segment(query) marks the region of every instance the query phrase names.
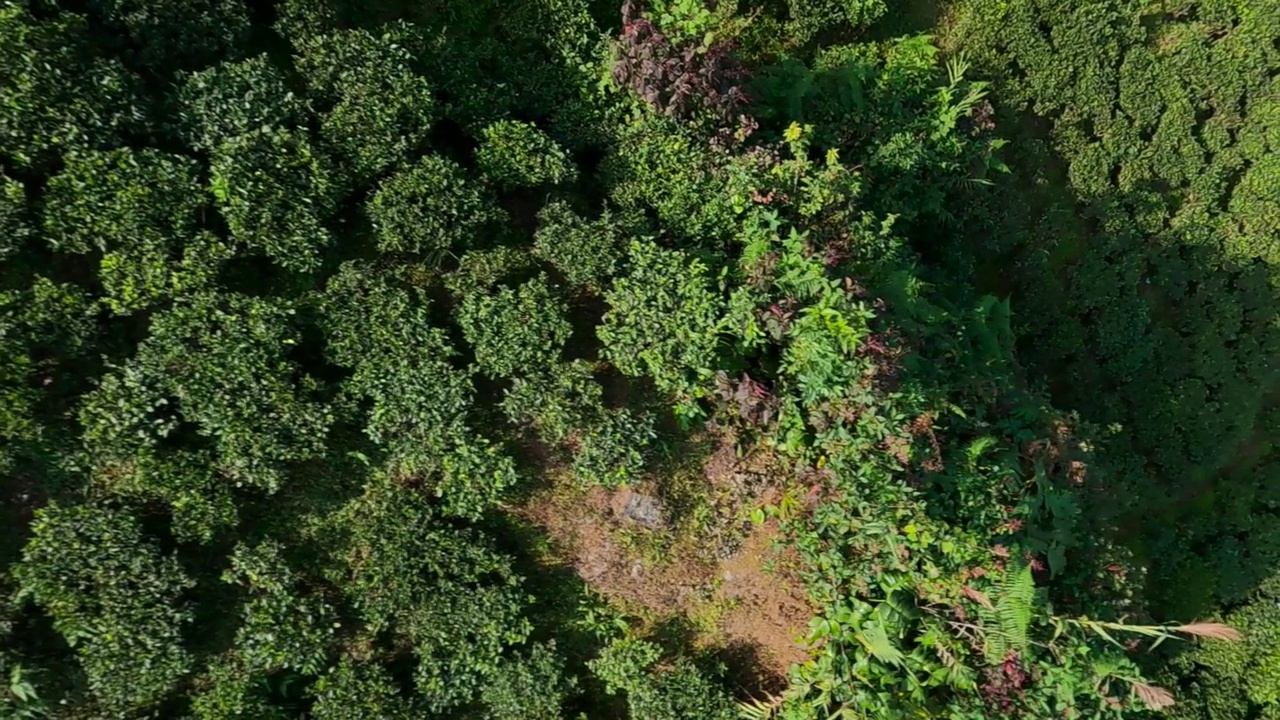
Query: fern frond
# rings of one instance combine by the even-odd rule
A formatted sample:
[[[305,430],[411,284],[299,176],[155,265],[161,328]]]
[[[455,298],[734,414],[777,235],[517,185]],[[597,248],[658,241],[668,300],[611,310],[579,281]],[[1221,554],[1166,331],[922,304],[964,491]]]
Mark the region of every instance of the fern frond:
[[[1030,566],[1025,564],[1017,569],[1007,573],[1002,583],[1000,596],[996,609],[1001,633],[1007,637],[1011,649],[1021,651],[1028,645],[1028,631],[1034,610],[1035,590],[1034,581]]]

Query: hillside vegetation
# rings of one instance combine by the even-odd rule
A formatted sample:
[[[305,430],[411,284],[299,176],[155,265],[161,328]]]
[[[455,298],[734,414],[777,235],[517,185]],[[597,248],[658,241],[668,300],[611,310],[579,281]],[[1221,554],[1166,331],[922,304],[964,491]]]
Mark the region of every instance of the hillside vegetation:
[[[1280,718],[1277,478],[1271,477],[1276,335],[1272,265],[1279,233],[1280,15],[1271,6],[971,0],[945,9],[943,38],[914,33],[884,0],[705,3],[695,0],[375,0],[0,0],[0,683],[0,718],[371,718],[720,720],[854,718]]]

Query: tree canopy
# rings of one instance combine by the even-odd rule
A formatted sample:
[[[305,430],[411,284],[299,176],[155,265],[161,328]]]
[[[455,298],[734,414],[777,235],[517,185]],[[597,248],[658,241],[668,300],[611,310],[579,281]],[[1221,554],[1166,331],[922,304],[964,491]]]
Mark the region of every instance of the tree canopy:
[[[1270,430],[1275,427],[1276,263],[1280,261],[1280,12],[1264,3],[960,0],[930,34],[918,9],[873,0],[699,1],[0,0],[0,679],[0,716],[22,718],[685,720],[1176,718],[1259,720],[1280,717],[1280,518]],[[781,603],[792,609],[781,632],[729,631],[737,602]],[[691,591],[650,570],[674,556],[711,579]]]

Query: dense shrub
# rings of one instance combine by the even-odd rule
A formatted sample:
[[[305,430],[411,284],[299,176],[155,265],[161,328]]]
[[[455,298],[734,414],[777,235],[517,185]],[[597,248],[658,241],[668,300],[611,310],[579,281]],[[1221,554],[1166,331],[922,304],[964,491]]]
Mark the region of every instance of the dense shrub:
[[[603,410],[603,388],[593,377],[591,364],[580,360],[563,363],[556,363],[545,369],[527,373],[514,378],[502,401],[502,409],[510,420],[517,423],[532,422],[544,439],[554,443],[563,441],[578,428],[590,426]]]
[[[205,206],[205,196],[199,180],[199,164],[184,157],[151,150],[118,150],[103,153],[90,151],[69,156],[64,170],[50,179],[45,196],[43,227],[45,239],[59,250],[81,254],[102,253],[100,276],[110,308],[117,313],[126,313],[154,303],[163,298],[209,285],[221,262],[232,254],[222,242],[198,230],[198,223]]]
[[[580,483],[616,488],[635,484],[639,480],[645,464],[644,450],[656,436],[653,419],[650,415],[636,415],[625,409],[604,413],[600,419],[584,428],[577,440],[579,447],[574,457],[573,470]]]
[[[309,271],[317,268],[323,248],[334,240],[324,224],[335,208],[335,183],[322,158],[317,156],[304,130],[262,128],[232,138],[218,147],[211,163],[211,188],[229,228],[233,239],[265,254],[282,267],[292,270]]]
[[[497,219],[497,212],[487,206],[487,201],[480,189],[468,179],[460,167],[445,158],[430,155],[384,180],[370,200],[367,209],[378,236],[378,247],[385,251],[420,253],[437,262],[446,253],[463,249],[477,241],[481,230],[492,219]]]
[[[708,378],[715,360],[718,316],[721,311],[721,300],[710,290],[707,266],[680,251],[664,249],[650,242],[635,241],[631,244],[629,256],[631,266],[627,275],[617,280],[605,294],[609,308],[598,331],[606,355],[621,372],[631,375],[649,375],[661,389],[684,401],[700,396],[702,392],[700,381]]]
[[[572,182],[577,177],[577,170],[565,151],[551,139],[531,124],[512,121],[500,121],[485,128],[476,159],[478,167],[487,178],[504,187],[551,185]]]
[[[1101,450],[1114,471],[1111,489],[1089,506],[1089,514],[1121,535],[1151,570],[1145,600],[1158,617],[1194,617],[1241,602],[1274,571],[1277,541],[1274,450],[1256,439],[1272,434],[1279,418],[1266,400],[1274,383],[1276,276],[1274,168],[1277,49],[1268,40],[1280,32],[1280,16],[1226,3],[1187,0],[1162,9],[1128,2],[1098,1],[1069,6],[1045,2],[965,3],[957,35],[976,65],[996,77],[1008,105],[1034,113],[1042,132],[1020,138],[1010,153],[1020,182],[997,186],[1001,197],[987,202],[992,212],[972,233],[983,252],[1000,257],[1002,281],[1022,307],[1037,308],[1019,327],[1030,367],[1052,384],[1057,402],[1109,431]],[[1027,198],[1010,204],[1009,193],[1029,192]]]
[[[799,0],[759,4],[569,0],[228,0],[0,0],[0,640],[0,716],[87,718],[712,718],[1139,718],[1163,708],[1177,716],[1253,720],[1275,714],[1275,493],[1269,484],[1274,235],[1275,20],[1263,6],[1180,0],[1159,9],[1127,0],[963,2],[944,41],[900,33],[928,9],[904,6],[884,27],[867,25],[888,6],[878,0]],[[775,590],[808,594],[808,659],[789,668],[786,687],[760,687],[760,668],[718,669],[720,619],[741,611],[715,566],[746,531],[776,542],[793,574]],[[707,583],[666,587],[665,550],[706,563]],[[1040,111],[1058,160],[1002,97]],[[661,522],[625,502],[627,485],[664,501]],[[1217,608],[1249,638],[1214,622],[1178,625]],[[1000,75],[988,87],[952,45],[969,42],[974,66]],[[1037,387],[1042,378],[1076,413],[1058,412]],[[1051,184],[1065,179],[1084,202],[1078,209]]]
[[[236,60],[243,54],[251,33],[249,7],[241,0],[92,0],[88,3],[95,13],[114,29],[125,34],[135,51],[127,54],[140,65],[155,73],[167,73],[176,70],[196,70],[225,59]]]
[[[539,213],[539,226],[535,233],[534,249],[540,258],[554,266],[571,284],[598,290],[619,268],[626,251],[623,233],[614,220],[608,214],[592,222],[578,215],[563,201],[551,201]]]
[[[308,39],[298,44],[298,65],[319,105],[327,109],[321,116],[320,136],[328,147],[340,160],[347,183],[358,188],[388,168],[405,162],[413,151],[423,145],[435,116],[435,103],[428,81],[415,71],[417,63],[412,53],[415,34],[407,25],[394,24],[379,36],[364,30],[353,30]]]
[[[221,64],[180,77],[173,101],[179,121],[179,133],[190,146],[198,150],[211,151],[231,138],[264,128],[289,128],[302,119],[305,107],[302,100],[290,90],[287,75],[264,54],[238,62]]]
[[[0,9],[0,34],[6,41],[0,48],[0,153],[20,165],[48,162],[54,154],[72,148],[107,149],[121,145],[125,135],[139,128],[144,115],[138,80],[116,60],[99,56],[90,42],[87,20],[68,13],[46,22],[34,20],[21,3],[6,2]]]
[[[508,376],[550,366],[556,362],[561,348],[573,330],[567,319],[567,307],[555,296],[546,276],[539,276],[514,288],[505,285],[493,293],[476,293],[465,298],[459,308],[458,320],[464,336],[471,346],[480,369],[491,376]]]
[[[563,702],[575,687],[574,678],[564,676],[563,660],[556,652],[554,642],[533,645],[529,653],[512,659],[498,670],[493,681],[483,692],[482,698],[494,720],[556,720],[563,717]]]
[[[143,536],[138,521],[127,513],[97,505],[64,506],[51,505],[41,510],[33,526],[33,535],[14,571],[21,595],[32,599],[50,614],[59,633],[74,643],[94,695],[112,712],[126,713],[153,705],[169,693],[188,670],[192,659],[183,644],[182,631],[191,619],[190,611],[179,603],[180,596],[194,585],[173,556],[163,553]]]
[[[671,666],[659,668],[661,649],[652,643],[631,639],[623,639],[608,646],[597,659],[591,661],[592,671],[602,679],[610,691],[625,693],[631,716],[658,720],[678,720],[695,717],[711,720],[731,720],[738,716],[735,704],[719,685],[705,676],[688,659],[680,659]]]

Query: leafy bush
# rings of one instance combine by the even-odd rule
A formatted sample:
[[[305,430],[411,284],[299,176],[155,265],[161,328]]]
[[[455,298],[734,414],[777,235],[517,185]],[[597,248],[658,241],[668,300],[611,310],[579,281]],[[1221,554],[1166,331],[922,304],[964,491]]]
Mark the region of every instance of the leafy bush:
[[[658,720],[684,720],[688,718],[705,718],[709,720],[733,720],[738,717],[737,707],[730,696],[716,683],[705,676],[688,660],[682,658],[660,669],[661,649],[650,642],[625,637],[606,647],[598,658],[589,663],[591,670],[602,679],[611,693],[625,692],[631,717]]]
[[[616,488],[634,484],[639,480],[644,468],[645,459],[643,451],[656,436],[653,417],[647,414],[636,416],[626,409],[619,409],[604,414],[599,420],[583,429],[578,440],[578,449],[574,456],[573,471],[581,483]]]
[[[502,187],[536,186],[569,183],[577,178],[577,170],[567,153],[545,134],[532,124],[504,120],[490,125],[484,129],[476,158],[477,165],[483,175]]]
[[[197,72],[181,75],[173,100],[179,120],[179,133],[190,146],[198,150],[212,151],[231,138],[265,128],[290,128],[302,120],[306,108],[302,100],[290,90],[287,76],[264,54],[241,61],[220,64]]]
[[[72,148],[108,149],[120,145],[124,136],[142,125],[144,114],[138,79],[114,59],[99,57],[89,39],[88,23],[82,17],[65,12],[49,23],[34,20],[21,3],[6,3],[0,7],[0,36],[6,40],[0,47],[0,153],[22,166],[47,162],[55,153]]]
[[[124,34],[137,49],[137,63],[156,72],[169,72],[175,69],[196,70],[225,59],[236,60],[248,43],[250,32],[249,9],[242,0],[91,0],[90,6],[108,25]]]
[[[321,119],[320,136],[340,159],[351,187],[361,186],[385,170],[406,161],[412,152],[424,143],[435,116],[435,102],[428,82],[414,70],[418,62],[412,53],[415,34],[409,26],[393,22],[378,35],[359,29],[305,39],[297,44],[299,70],[307,80],[318,104],[327,108]]]
[[[611,78],[619,85],[628,87],[659,113],[681,119],[704,118],[716,127],[736,127],[739,116],[749,99],[744,87],[749,77],[747,69],[737,61],[728,42],[716,42],[705,48],[692,38],[675,44],[650,20],[639,12],[635,0],[626,0],[623,5],[623,30]]]
[[[420,698],[431,713],[469,702],[500,667],[504,648],[523,642],[531,629],[523,615],[526,599],[508,558],[496,552],[484,538],[471,530],[458,530],[435,520],[436,514],[420,493],[387,479],[374,477],[366,486],[365,493],[334,514],[325,526],[335,541],[329,552],[336,561],[330,574],[372,634],[390,629],[408,639],[418,660],[413,679]],[[359,564],[345,563],[347,557],[361,557]]]
[[[468,179],[460,167],[445,158],[430,155],[383,181],[366,208],[378,235],[378,246],[382,251],[420,253],[437,263],[449,251],[465,248],[478,240],[482,228],[497,217],[496,211],[489,207],[479,188]]]
[[[354,371],[346,383],[347,391],[373,402],[363,429],[371,440],[387,445],[393,465],[409,473],[437,469],[446,448],[451,448],[463,432],[463,416],[473,400],[470,379],[450,363],[456,353],[444,331],[431,325],[428,302],[419,289],[398,284],[393,275],[350,262],[331,278],[320,302],[329,351],[335,362]]]
[[[281,547],[276,543],[269,541],[253,546],[239,545],[230,556],[231,566],[223,575],[223,581],[245,587],[249,595],[243,610],[243,622],[236,635],[236,647],[249,672],[269,672],[287,669],[314,676],[322,669],[335,627],[339,627],[334,609],[320,598],[300,593],[295,577],[281,556]]]
[[[791,21],[788,28],[797,41],[802,43],[811,40],[827,29],[843,25],[862,30],[886,14],[888,8],[884,0],[788,0]]]
[[[198,720],[219,720],[227,718],[260,718],[264,720],[283,720],[288,717],[286,711],[271,703],[271,692],[265,676],[253,673],[245,667],[243,659],[233,652],[215,658],[208,669],[199,679],[201,691],[192,698],[192,711]]]
[[[555,296],[546,276],[539,276],[514,288],[504,286],[492,293],[478,293],[465,297],[459,309],[458,319],[463,335],[472,347],[478,365],[482,371],[493,377],[502,377],[550,366],[557,361],[560,350],[571,334],[572,328],[567,319],[567,307]]]
[[[1280,673],[1275,662],[1280,655],[1280,624],[1276,619],[1275,604],[1280,597],[1280,579],[1274,576],[1263,583],[1246,603],[1226,616],[1225,621],[1244,634],[1247,642],[1235,644],[1205,642],[1201,647],[1181,653],[1171,661],[1168,674],[1170,682],[1184,682],[1190,687],[1189,697],[1180,700],[1168,713],[1179,720],[1195,718],[1230,718],[1265,717],[1280,705]]]
[[[660,389],[674,395],[683,403],[705,393],[702,381],[710,377],[717,351],[717,334],[723,302],[710,290],[707,266],[681,251],[663,249],[651,242],[634,241],[629,250],[630,270],[604,294],[609,307],[598,330],[604,354],[622,373],[634,376],[648,375]]]
[[[88,396],[80,413],[86,436],[102,454],[113,452],[124,458],[157,446],[183,422],[192,424],[217,449],[215,467],[237,485],[275,489],[281,478],[281,464],[311,458],[321,452],[331,418],[326,406],[312,398],[310,384],[295,377],[296,368],[285,357],[286,349],[298,340],[289,320],[294,311],[288,304],[240,296],[203,294],[153,317],[150,337],[139,347],[136,356],[114,372],[101,388]]]
[[[191,159],[150,150],[119,150],[102,153],[90,151],[69,156],[64,170],[49,180],[42,223],[45,237],[58,250],[81,254],[103,252],[100,275],[106,290],[106,303],[118,314],[140,309],[172,295],[210,283],[221,261],[230,255],[230,249],[211,236],[198,233],[197,226],[206,200],[199,182],[199,166]]]
[[[380,664],[359,662],[347,657],[316,682],[311,692],[316,700],[312,713],[317,720],[352,720],[356,718],[381,718],[385,720],[410,720],[421,717],[421,713],[402,697],[401,691]]]
[[[231,139],[217,148],[211,164],[211,189],[235,240],[264,253],[283,268],[307,273],[317,268],[322,250],[333,241],[324,223],[335,208],[334,182],[323,162],[315,153],[304,131],[263,128]]]
[[[23,184],[0,173],[0,260],[20,251],[32,234],[31,221],[28,215],[28,208],[25,188]]]
[[[125,513],[98,505],[61,506],[53,503],[38,512],[22,561],[12,569],[21,596],[31,598],[49,613],[58,632],[74,647],[87,675],[90,688],[105,708],[122,713],[143,709],[160,701],[188,671],[192,660],[182,641],[183,628],[191,621],[190,611],[179,604],[180,595],[195,585],[173,556],[164,554],[144,536],[137,520]]]
[[[509,660],[497,671],[493,679],[481,694],[482,700],[494,720],[556,720],[563,717],[563,703],[576,687],[575,678],[565,675],[563,659],[556,652],[554,642],[534,644],[528,653]]]
[[[502,401],[502,409],[510,420],[517,423],[532,422],[545,440],[554,443],[562,442],[578,428],[589,427],[603,411],[603,388],[593,377],[591,364],[585,361],[578,360],[554,364],[547,369],[523,374],[514,378]]]
[[[456,299],[460,300],[477,293],[487,292],[504,281],[509,281],[528,276],[536,267],[535,259],[523,248],[507,246],[501,246],[482,250],[474,250],[464,253],[458,260],[458,267],[445,278],[445,286]]]
[[[626,248],[621,230],[608,214],[590,222],[577,214],[563,201],[551,201],[538,213],[539,226],[535,233],[534,248],[538,256],[555,267],[571,284],[599,290],[607,280],[615,274],[622,262]]]

